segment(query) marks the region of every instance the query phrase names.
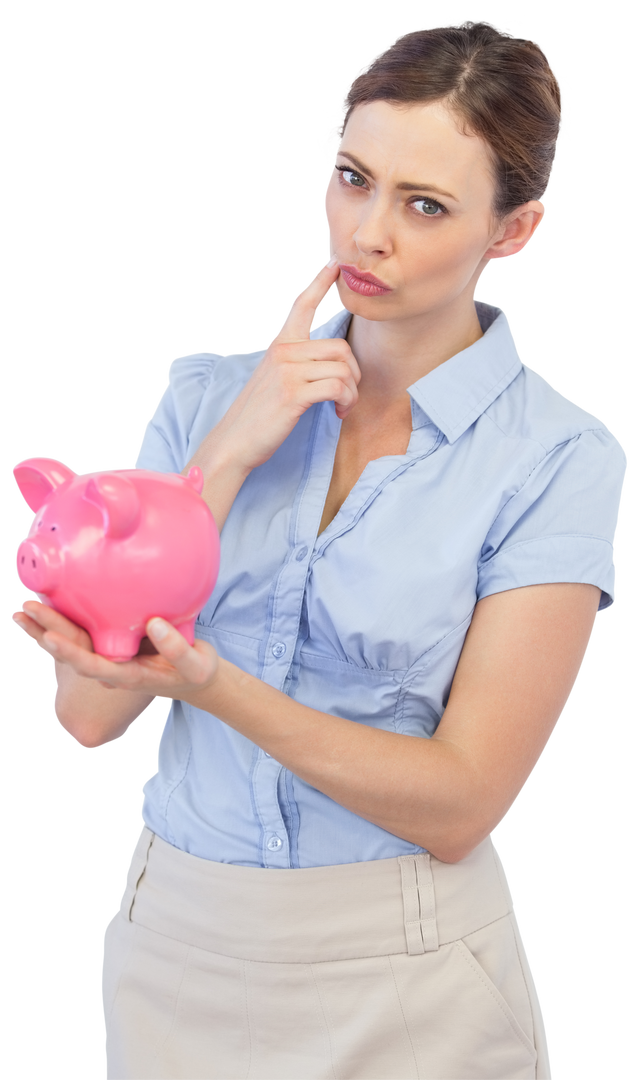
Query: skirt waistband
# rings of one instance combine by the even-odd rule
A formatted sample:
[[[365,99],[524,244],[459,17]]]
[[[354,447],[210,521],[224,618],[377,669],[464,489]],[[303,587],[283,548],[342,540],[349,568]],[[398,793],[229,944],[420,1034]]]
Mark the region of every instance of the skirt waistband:
[[[439,946],[463,937],[508,914],[513,906],[501,864],[489,837],[466,858],[454,864],[444,863],[427,854],[307,869],[268,870],[211,862],[175,848],[144,827],[133,858],[121,909],[125,918],[155,932],[214,953],[247,960],[288,963],[308,963],[404,953],[415,954],[438,950]]]

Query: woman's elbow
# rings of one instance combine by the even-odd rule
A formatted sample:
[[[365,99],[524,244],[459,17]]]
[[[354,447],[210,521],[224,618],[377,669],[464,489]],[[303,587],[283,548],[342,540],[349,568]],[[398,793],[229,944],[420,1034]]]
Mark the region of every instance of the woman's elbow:
[[[423,845],[430,854],[440,861],[446,863],[458,863],[470,855],[490,834],[494,826],[486,822],[481,823],[474,819],[469,818],[465,820],[458,820],[428,839]]]
[[[86,748],[95,748],[102,745],[111,740],[116,736],[106,734],[100,728],[85,722],[85,723],[72,722],[57,715],[62,727],[82,746]]]

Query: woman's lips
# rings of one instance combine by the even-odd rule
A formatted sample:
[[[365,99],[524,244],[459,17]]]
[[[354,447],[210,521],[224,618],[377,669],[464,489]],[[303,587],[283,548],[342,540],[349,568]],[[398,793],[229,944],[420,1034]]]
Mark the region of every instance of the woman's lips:
[[[374,275],[347,264],[340,264],[340,270],[343,278],[348,287],[353,291],[366,296],[381,296],[393,291]]]

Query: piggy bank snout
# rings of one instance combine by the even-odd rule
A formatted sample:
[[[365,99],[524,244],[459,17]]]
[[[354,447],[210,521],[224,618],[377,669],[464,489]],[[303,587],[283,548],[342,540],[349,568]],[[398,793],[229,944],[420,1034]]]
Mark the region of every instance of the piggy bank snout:
[[[46,593],[55,586],[55,573],[45,552],[33,541],[27,540],[22,542],[18,550],[17,563],[18,574],[23,584],[33,591],[41,593]]]

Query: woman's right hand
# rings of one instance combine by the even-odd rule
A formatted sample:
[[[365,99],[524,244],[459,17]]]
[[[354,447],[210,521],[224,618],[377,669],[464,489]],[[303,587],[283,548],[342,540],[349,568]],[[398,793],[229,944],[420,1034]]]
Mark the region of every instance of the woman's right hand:
[[[321,339],[311,341],[309,335],[316,308],[340,274],[337,264],[332,260],[320,272],[311,284],[296,300],[282,329],[247,383],[221,420],[205,439],[187,466],[200,465],[206,481],[211,474],[230,469],[237,477],[245,478],[252,469],[268,460],[290,433],[301,416],[311,405],[324,401],[334,401],[338,417],[344,420],[358,400],[358,386],[361,376],[357,361],[345,339]],[[220,527],[220,512],[213,511]]]
[[[42,652],[52,661],[55,690],[52,703],[53,713],[59,727],[75,742],[86,750],[96,750],[122,738],[150,708],[154,700],[145,692],[116,689],[108,683],[80,675],[72,665],[56,656],[54,661],[47,645],[54,645],[59,638],[66,638],[87,652],[95,652],[90,634],[50,606],[29,595],[10,616],[11,622]],[[138,653],[158,652],[147,637],[141,639]]]
[[[83,627],[73,622],[60,612],[32,596],[23,600],[17,609],[11,612],[10,621],[42,652],[57,666],[58,664],[68,666],[65,661],[56,656],[55,662],[47,645],[47,635],[54,634],[50,641],[53,645],[56,637],[65,637],[73,644],[88,652],[95,652],[91,636]],[[137,655],[144,653],[148,654],[159,651],[151,643],[148,637],[142,637]],[[114,689],[107,683],[99,683],[108,690]]]
[[[90,635],[82,628],[51,607],[36,601],[27,601],[24,605],[23,610],[14,614],[13,618],[16,623],[46,651],[51,653],[47,646],[50,640],[46,634],[61,635],[80,647],[90,652],[94,651]]]

